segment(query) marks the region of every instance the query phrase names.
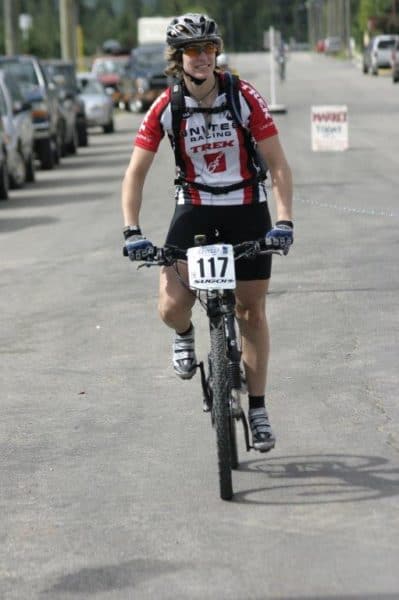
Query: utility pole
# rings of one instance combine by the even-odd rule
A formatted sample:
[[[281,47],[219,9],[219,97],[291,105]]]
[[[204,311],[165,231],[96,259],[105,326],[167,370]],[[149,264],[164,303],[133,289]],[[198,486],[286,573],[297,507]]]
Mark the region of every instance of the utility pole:
[[[4,17],[5,27],[5,51],[7,55],[14,55],[18,53],[19,49],[18,39],[19,37],[18,21],[19,7],[19,0],[3,0]]]
[[[352,58],[351,34],[351,5],[350,0],[345,0],[345,41],[347,52],[347,57]]]
[[[75,0],[60,0],[59,9],[60,26],[61,48],[61,53],[62,59],[76,62],[76,9]]]

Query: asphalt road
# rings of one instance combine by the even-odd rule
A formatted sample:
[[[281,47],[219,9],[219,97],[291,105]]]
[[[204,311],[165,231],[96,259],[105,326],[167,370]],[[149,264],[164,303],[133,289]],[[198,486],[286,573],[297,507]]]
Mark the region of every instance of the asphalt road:
[[[270,455],[246,454],[240,437],[241,468],[234,476],[235,499],[228,503],[218,498],[214,433],[202,412],[199,377],[184,383],[173,376],[170,361],[171,333],[157,320],[157,269],[136,270],[121,254],[120,184],[140,116],[119,114],[115,135],[92,133],[89,147],[69,158],[54,172],[38,172],[38,183],[16,192],[0,206],[0,387],[0,470],[0,599],[165,600],[392,600],[399,597],[399,521],[398,294],[399,86],[393,86],[388,75],[363,76],[357,65],[299,53],[290,57],[285,84],[277,88],[277,99],[289,112],[275,118],[294,174],[296,241],[288,257],[275,259],[272,286],[267,302],[273,342],[267,402],[279,443]],[[172,156],[165,141],[147,184],[142,217],[143,231],[160,244],[173,209]],[[348,104],[350,150],[339,153],[312,153],[310,146],[310,106],[316,104]],[[234,66],[268,97],[268,60],[261,54],[234,57]],[[195,309],[199,355],[205,358],[208,341],[205,316]]]

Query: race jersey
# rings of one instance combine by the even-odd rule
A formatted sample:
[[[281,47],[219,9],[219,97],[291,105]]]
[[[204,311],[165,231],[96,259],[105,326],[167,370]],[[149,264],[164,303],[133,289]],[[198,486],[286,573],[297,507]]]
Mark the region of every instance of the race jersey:
[[[187,180],[214,187],[231,185],[252,178],[254,174],[250,167],[251,161],[244,139],[242,128],[236,125],[226,105],[226,111],[209,114],[210,122],[206,122],[204,113],[192,113],[186,118],[182,118],[180,148],[185,167],[185,176]],[[173,147],[172,115],[171,106],[171,89],[167,88],[154,102],[147,113],[136,136],[135,145],[155,153],[166,132]],[[266,139],[278,133],[265,101],[257,91],[247,81],[239,80],[239,96],[242,120],[256,142]],[[250,185],[222,194],[215,194],[209,191],[202,191],[191,185],[176,185],[176,200],[178,204],[211,205],[233,205],[250,204],[256,201],[266,201],[266,190],[262,181],[259,185],[259,193],[254,193],[254,186]],[[225,92],[219,94],[212,107],[217,107],[227,103]],[[198,103],[188,94],[185,98],[186,107],[198,107]]]

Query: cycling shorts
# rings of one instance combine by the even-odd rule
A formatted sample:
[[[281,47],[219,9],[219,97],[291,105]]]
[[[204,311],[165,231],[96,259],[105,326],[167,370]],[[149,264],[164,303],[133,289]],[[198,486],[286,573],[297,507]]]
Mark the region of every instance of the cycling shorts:
[[[256,240],[265,236],[266,232],[273,228],[267,202],[263,202],[258,204],[226,206],[192,205],[177,205],[170,225],[165,244],[185,249],[194,246],[194,235],[205,234],[209,244],[220,242],[235,244],[246,241]],[[242,258],[236,261],[236,278],[240,281],[265,280],[270,278],[272,261],[271,255],[261,255],[253,259]]]

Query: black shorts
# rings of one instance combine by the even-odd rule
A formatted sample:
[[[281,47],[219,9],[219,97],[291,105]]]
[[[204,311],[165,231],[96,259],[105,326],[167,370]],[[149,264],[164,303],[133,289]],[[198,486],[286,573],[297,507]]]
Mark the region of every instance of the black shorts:
[[[194,246],[194,235],[205,234],[208,243],[223,242],[233,244],[262,238],[272,227],[267,201],[257,204],[233,206],[212,206],[176,205],[175,210],[166,239],[166,244],[185,249]],[[252,259],[243,258],[236,261],[236,278],[241,281],[262,280],[270,278],[272,260],[271,255],[262,255]]]

